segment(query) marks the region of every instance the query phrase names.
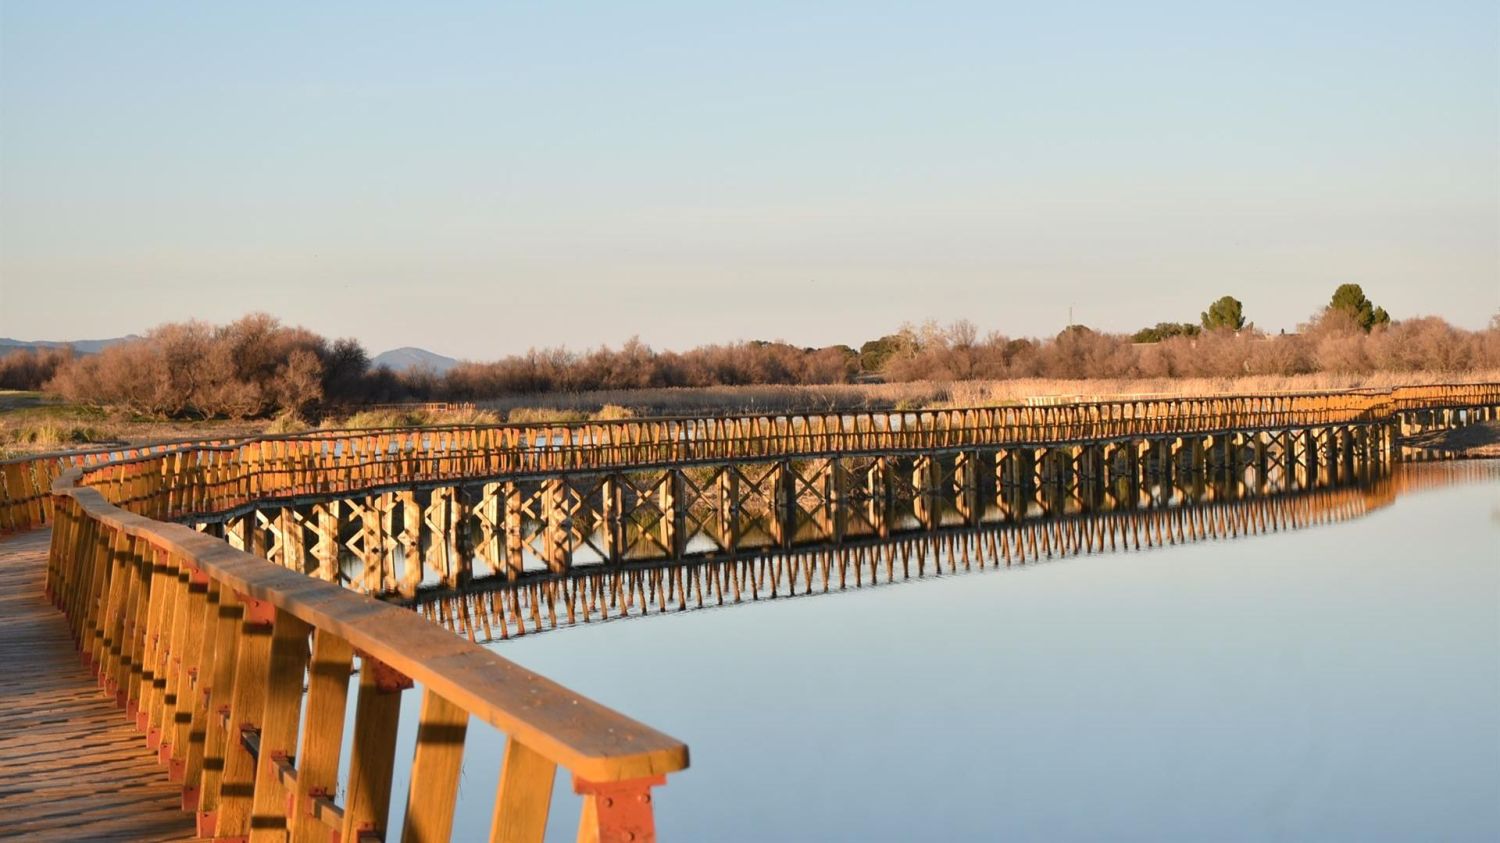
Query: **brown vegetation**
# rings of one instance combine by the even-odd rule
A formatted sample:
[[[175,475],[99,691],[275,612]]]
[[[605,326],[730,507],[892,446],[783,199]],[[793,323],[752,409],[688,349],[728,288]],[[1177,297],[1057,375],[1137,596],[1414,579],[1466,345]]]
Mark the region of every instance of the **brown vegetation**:
[[[371,369],[364,349],[351,339],[333,341],[258,313],[221,328],[196,322],[162,325],[140,340],[113,346],[98,355],[18,360],[13,370],[34,373],[53,366],[48,392],[79,405],[119,408],[157,418],[283,418],[281,425],[291,428],[301,417],[327,417],[336,408],[376,402],[446,400],[490,402],[495,410],[540,405],[532,396],[600,392],[609,396],[576,408],[594,412],[607,403],[639,409],[643,403],[628,397],[642,390],[737,387],[816,386],[824,390],[868,380],[909,383],[1065,381],[1318,376],[1365,379],[1378,373],[1416,374],[1431,380],[1453,379],[1458,373],[1500,369],[1500,317],[1484,331],[1466,331],[1435,317],[1373,322],[1361,310],[1329,306],[1293,335],[1267,335],[1255,329],[1208,328],[1197,332],[1147,329],[1148,343],[1075,325],[1048,339],[1014,339],[993,333],[981,339],[973,323],[911,327],[865,344],[859,351],[842,345],[808,350],[783,343],[751,342],[660,353],[634,340],[617,350],[538,350],[488,363],[465,362],[441,377],[426,370],[398,375],[384,368]],[[803,394],[797,407],[778,399],[776,410],[847,406],[843,399]],[[930,388],[915,399],[905,396],[880,403],[950,401]],[[740,409],[772,409],[746,402]]]
[[[325,401],[373,401],[401,391],[393,374],[371,374],[367,355],[356,341],[345,339],[331,342],[302,328],[290,328],[263,314],[253,314],[221,328],[194,322],[161,325],[142,339],[113,346],[96,355],[79,357],[60,367],[46,390],[79,405],[120,407],[143,415],[178,418],[258,418],[286,412],[302,412]]]
[[[59,368],[74,359],[74,353],[71,348],[51,348],[23,349],[0,353],[0,389],[13,390],[38,390],[55,376]]]

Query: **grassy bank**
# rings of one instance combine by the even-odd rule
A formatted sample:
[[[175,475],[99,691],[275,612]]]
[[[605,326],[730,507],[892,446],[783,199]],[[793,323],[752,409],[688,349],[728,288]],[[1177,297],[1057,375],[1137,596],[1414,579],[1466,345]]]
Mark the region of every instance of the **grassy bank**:
[[[119,411],[74,405],[48,399],[36,392],[0,391],[0,459],[54,451],[91,448],[185,438],[229,438],[253,435],[266,427],[266,422],[213,420],[207,421],[164,420],[139,417]]]

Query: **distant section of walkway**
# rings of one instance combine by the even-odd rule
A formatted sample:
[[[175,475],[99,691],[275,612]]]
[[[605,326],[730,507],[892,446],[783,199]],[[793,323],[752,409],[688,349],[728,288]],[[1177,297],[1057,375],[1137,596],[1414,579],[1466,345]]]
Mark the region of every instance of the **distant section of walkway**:
[[[158,765],[143,736],[126,721],[123,711],[104,695],[90,671],[81,663],[62,615],[43,596],[49,529],[0,538],[0,836],[40,840],[181,840],[194,838],[194,815],[180,810],[180,786],[168,782],[165,768]]]

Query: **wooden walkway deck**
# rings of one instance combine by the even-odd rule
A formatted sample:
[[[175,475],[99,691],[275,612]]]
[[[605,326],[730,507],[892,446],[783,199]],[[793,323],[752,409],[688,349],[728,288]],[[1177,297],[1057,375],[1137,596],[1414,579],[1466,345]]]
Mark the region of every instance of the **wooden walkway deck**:
[[[30,840],[182,840],[194,838],[194,816],[180,809],[180,787],[170,783],[141,735],[125,719],[124,714],[102,691],[73,646],[64,618],[42,595],[50,529],[0,538],[0,838],[15,837]]]

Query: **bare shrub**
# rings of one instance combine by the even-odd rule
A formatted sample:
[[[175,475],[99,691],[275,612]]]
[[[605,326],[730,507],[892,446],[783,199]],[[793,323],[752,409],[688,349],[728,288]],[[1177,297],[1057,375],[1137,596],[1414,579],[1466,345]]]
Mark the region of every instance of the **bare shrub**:
[[[72,360],[74,356],[72,347],[58,348],[18,349],[0,354],[0,389],[21,390],[38,390],[55,375],[59,368]]]

